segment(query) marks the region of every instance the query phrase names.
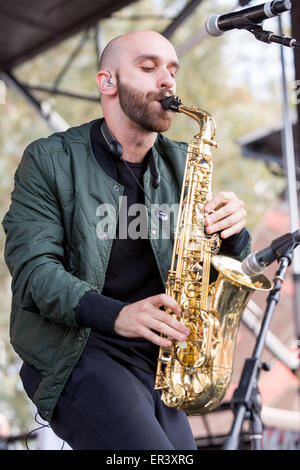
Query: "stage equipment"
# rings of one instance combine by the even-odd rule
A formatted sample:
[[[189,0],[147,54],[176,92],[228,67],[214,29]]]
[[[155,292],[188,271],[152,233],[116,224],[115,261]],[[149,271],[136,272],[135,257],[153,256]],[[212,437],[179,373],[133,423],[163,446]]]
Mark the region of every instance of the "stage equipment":
[[[292,5],[290,0],[274,0],[270,2],[245,9],[222,15],[211,15],[206,22],[206,28],[209,35],[214,36],[219,36],[228,31],[235,29],[247,29],[249,25],[258,24],[262,23],[265,20],[279,15],[287,11],[291,10]]]
[[[292,48],[300,47],[300,42],[295,39],[288,37],[275,35],[273,32],[264,30],[261,25],[263,21],[291,10],[292,5],[290,0],[274,0],[265,4],[262,4],[223,15],[212,15],[207,19],[205,27],[207,34],[217,37],[228,31],[235,29],[240,29],[247,30],[255,36],[257,40],[267,43],[277,43]]]
[[[263,428],[261,417],[262,401],[258,386],[259,375],[261,370],[270,371],[269,365],[261,362],[261,357],[265,344],[266,338],[274,310],[280,298],[280,291],[288,268],[292,261],[294,249],[298,246],[299,242],[291,237],[289,245],[285,247],[284,251],[279,250],[278,257],[279,267],[274,278],[274,286],[269,295],[267,301],[267,305],[264,317],[254,350],[251,358],[246,360],[239,385],[233,394],[232,407],[235,415],[231,430],[223,448],[225,450],[234,450],[238,449],[240,436],[245,418],[250,419],[250,438],[253,450],[261,450],[262,446]]]
[[[288,233],[272,241],[270,246],[259,251],[251,254],[242,262],[242,269],[244,273],[251,276],[252,275],[259,274],[265,271],[269,265],[278,259],[280,255],[284,254],[287,248],[294,242],[296,247],[300,242],[300,231],[299,229],[292,233]]]

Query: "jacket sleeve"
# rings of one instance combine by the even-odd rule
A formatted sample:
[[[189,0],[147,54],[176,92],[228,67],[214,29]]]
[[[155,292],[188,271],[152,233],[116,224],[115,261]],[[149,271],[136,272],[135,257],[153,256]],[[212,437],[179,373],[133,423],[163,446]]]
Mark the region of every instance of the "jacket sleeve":
[[[85,294],[81,299],[75,310],[75,316],[77,324],[81,327],[88,327],[96,331],[112,335],[116,335],[114,328],[115,321],[122,308],[129,304],[91,291]],[[100,311],[102,315],[98,315]]]
[[[244,229],[238,234],[232,236],[226,239],[222,240],[220,251],[220,254],[235,258],[241,261],[249,255],[251,247],[251,236],[249,232],[246,228],[242,228]]]
[[[27,147],[15,174],[15,183],[10,207],[2,222],[6,236],[5,253],[5,259],[12,277],[12,286],[13,302],[18,308],[35,312],[55,322],[78,327],[75,315],[75,308],[86,292],[97,289],[93,286],[67,272],[63,265],[64,255],[64,230],[61,212],[55,186],[54,169],[50,156],[41,139]]]

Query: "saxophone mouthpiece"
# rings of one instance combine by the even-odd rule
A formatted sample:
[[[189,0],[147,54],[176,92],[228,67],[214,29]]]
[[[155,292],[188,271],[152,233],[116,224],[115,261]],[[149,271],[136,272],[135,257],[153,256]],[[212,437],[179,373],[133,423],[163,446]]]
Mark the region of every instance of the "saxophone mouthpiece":
[[[182,105],[181,100],[179,97],[177,97],[169,92],[167,92],[166,97],[161,100],[161,104],[165,110],[169,110],[175,112],[179,112],[179,107]]]

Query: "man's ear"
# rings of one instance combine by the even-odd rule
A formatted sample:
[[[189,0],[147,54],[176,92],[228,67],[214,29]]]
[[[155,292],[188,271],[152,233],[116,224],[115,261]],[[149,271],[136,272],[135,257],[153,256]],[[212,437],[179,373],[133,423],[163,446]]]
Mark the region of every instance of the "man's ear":
[[[101,94],[106,95],[112,95],[116,94],[117,90],[116,82],[112,75],[110,71],[105,71],[101,70],[97,73],[96,77],[96,81]]]

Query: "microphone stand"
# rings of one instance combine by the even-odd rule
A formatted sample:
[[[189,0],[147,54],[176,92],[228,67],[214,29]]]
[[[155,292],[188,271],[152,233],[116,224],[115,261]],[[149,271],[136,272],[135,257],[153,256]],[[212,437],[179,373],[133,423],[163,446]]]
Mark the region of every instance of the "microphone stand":
[[[276,254],[280,266],[274,278],[274,285],[267,299],[267,306],[255,347],[251,358],[246,360],[242,373],[239,385],[233,395],[232,406],[234,414],[234,419],[230,433],[223,446],[223,450],[236,450],[239,445],[239,438],[245,418],[250,420],[250,437],[252,450],[262,450],[263,424],[260,416],[262,407],[262,401],[258,386],[259,375],[261,370],[270,370],[269,365],[261,362],[261,356],[265,345],[266,337],[275,307],[279,301],[281,289],[288,266],[291,264],[293,257],[293,250],[300,244],[292,241],[290,247],[283,252],[279,250]],[[262,26],[250,21],[245,16],[244,25],[239,28],[245,29],[254,35],[257,40],[267,43],[277,43],[288,47],[295,48],[300,47],[300,42],[292,38],[276,35],[270,31],[265,31]]]
[[[281,288],[288,268],[292,262],[293,256],[293,250],[297,247],[299,243],[292,241],[290,245],[284,252],[279,250],[276,254],[279,263],[279,267],[274,278],[274,285],[268,297],[266,309],[253,353],[251,358],[246,360],[238,387],[234,393],[231,406],[234,414],[234,420],[229,434],[223,446],[223,450],[234,450],[238,449],[243,423],[245,419],[250,419],[250,438],[252,450],[262,450],[263,424],[261,418],[262,400],[258,386],[258,381],[261,370],[270,371],[269,365],[261,362],[261,357],[265,344],[267,334],[275,308],[279,301]],[[283,36],[277,36],[273,32],[264,30],[261,25],[255,23],[244,17],[244,24],[240,25],[239,29],[245,29],[254,35],[257,40],[267,43],[277,43],[288,47],[295,48],[300,47],[300,42],[295,39]]]
[[[238,449],[239,443],[239,437],[242,430],[243,423],[245,419],[250,419],[250,430],[251,450],[262,450],[263,424],[260,415],[262,407],[262,401],[258,386],[258,380],[261,369],[268,371],[270,368],[268,364],[261,362],[261,356],[265,345],[266,337],[275,307],[279,301],[280,296],[280,292],[288,266],[291,264],[293,257],[293,251],[299,243],[292,242],[289,248],[283,253],[278,253],[279,268],[274,278],[274,285],[267,299],[267,305],[260,331],[258,335],[255,347],[251,358],[246,360],[242,373],[238,388],[235,390],[231,406],[233,407],[234,419],[230,433],[223,446],[223,450],[234,450]]]
[[[264,30],[262,26],[250,20],[246,17],[243,17],[243,20],[239,19],[239,26],[236,27],[239,29],[244,29],[248,31],[254,35],[256,39],[262,42],[269,43],[275,43],[292,48],[300,47],[300,42],[295,39],[288,37],[275,35],[273,32]]]
[[[249,28],[245,28],[255,36],[257,40],[267,43],[275,43],[292,48],[300,47],[300,42],[295,39],[288,37],[275,35],[273,32],[264,30],[261,25],[254,25],[256,26],[252,26]]]

